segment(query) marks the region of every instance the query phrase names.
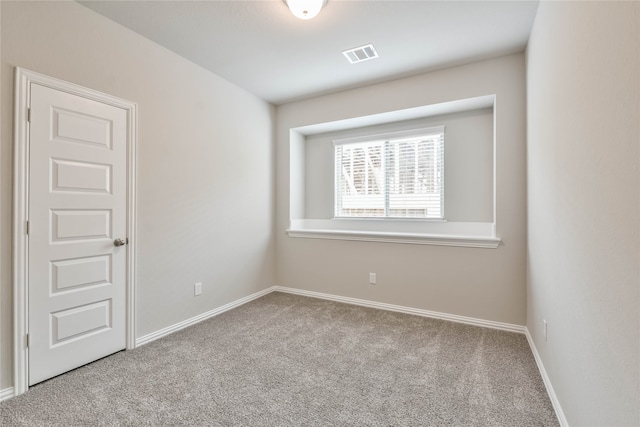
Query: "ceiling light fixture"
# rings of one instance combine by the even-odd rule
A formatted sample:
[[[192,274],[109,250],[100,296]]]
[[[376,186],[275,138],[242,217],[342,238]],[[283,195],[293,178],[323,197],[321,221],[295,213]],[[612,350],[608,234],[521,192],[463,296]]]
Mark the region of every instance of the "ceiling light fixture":
[[[287,5],[291,11],[293,15],[300,19],[307,20],[314,18],[320,11],[325,4],[326,4],[327,0],[283,0]]]

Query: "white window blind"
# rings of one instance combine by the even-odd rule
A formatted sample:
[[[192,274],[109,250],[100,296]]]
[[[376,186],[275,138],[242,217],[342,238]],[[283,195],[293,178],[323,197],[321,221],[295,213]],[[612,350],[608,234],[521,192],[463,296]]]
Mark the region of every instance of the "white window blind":
[[[334,141],[335,147],[336,176],[335,187],[335,217],[382,217],[444,219],[444,126],[431,128],[415,130],[371,137]]]

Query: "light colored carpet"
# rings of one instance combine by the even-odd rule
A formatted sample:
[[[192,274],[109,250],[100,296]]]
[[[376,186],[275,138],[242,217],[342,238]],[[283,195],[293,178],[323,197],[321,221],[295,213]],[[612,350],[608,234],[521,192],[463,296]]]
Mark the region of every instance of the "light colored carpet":
[[[121,352],[35,386],[23,395],[0,404],[0,424],[4,426],[28,425],[91,426],[121,425],[192,426],[433,426],[439,425],[474,426],[543,426],[558,425],[532,354],[523,335],[279,293],[272,293],[255,301],[132,351]]]

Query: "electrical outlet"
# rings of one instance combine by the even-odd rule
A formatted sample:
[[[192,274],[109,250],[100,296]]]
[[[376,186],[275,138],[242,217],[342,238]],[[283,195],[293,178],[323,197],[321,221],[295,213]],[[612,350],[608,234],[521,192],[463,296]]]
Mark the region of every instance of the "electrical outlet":
[[[546,343],[548,334],[547,333],[548,325],[547,321],[543,319],[543,335]]]
[[[371,272],[370,274],[369,272],[369,283],[372,284],[376,284],[376,273]]]
[[[197,296],[202,294],[202,283],[200,282],[194,284],[194,296]]]

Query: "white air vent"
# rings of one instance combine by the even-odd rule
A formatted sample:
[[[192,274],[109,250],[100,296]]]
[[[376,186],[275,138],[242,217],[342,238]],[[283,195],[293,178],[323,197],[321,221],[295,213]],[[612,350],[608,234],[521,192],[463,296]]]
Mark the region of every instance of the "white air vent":
[[[371,44],[366,45],[344,51],[342,52],[349,61],[352,64],[376,58],[378,58],[378,55],[373,45]]]

